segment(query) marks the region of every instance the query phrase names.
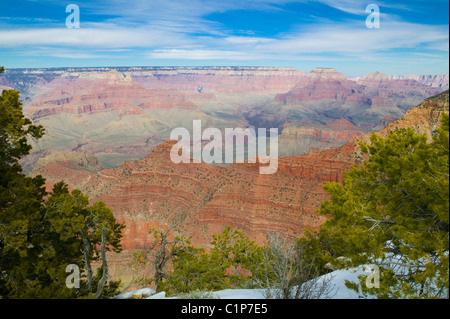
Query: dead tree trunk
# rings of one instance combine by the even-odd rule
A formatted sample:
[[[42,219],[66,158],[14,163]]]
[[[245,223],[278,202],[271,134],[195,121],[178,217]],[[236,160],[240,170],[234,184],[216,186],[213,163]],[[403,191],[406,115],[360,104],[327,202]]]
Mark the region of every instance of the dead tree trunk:
[[[156,286],[156,292],[160,291],[163,280],[168,277],[167,270],[167,264],[171,262],[176,255],[183,249],[182,247],[189,241],[183,237],[175,237],[172,241],[168,240],[170,233],[178,224],[178,223],[168,228],[166,232],[154,229],[149,231],[149,233],[153,233],[154,240],[150,248],[147,245],[146,239],[144,243],[145,253],[142,257],[153,265],[154,271],[153,281]]]
[[[94,296],[95,299],[98,299],[101,295],[105,286],[106,282],[109,278],[108,273],[108,268],[106,255],[105,238],[105,234],[106,228],[104,227],[102,228],[101,247],[101,251],[102,263],[103,271],[102,276],[98,283],[97,288],[97,290]]]
[[[83,240],[84,250],[83,250],[87,273],[87,293],[91,293],[92,291],[92,269],[89,256],[90,246],[89,240],[87,238],[83,238]]]
[[[109,279],[108,272],[108,268],[106,254],[105,237],[105,233],[107,229],[104,227],[102,228],[101,243],[101,251],[102,265],[103,269],[102,276],[99,281],[97,285],[97,290],[95,294],[94,293],[94,298],[97,299],[101,296],[107,281]],[[90,243],[87,238],[83,238],[84,251],[83,250],[87,273],[87,292],[88,294],[92,292],[93,274],[92,268],[89,255],[90,249]]]

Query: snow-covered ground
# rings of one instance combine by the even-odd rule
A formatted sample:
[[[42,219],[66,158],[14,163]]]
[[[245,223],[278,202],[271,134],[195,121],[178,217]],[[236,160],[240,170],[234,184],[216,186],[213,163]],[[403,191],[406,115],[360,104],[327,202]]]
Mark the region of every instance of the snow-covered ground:
[[[114,297],[114,299],[131,299],[134,295],[149,296],[154,295],[155,293],[155,291],[153,289],[149,288],[143,288],[143,289],[132,291],[121,294]]]
[[[358,299],[358,295],[355,291],[348,289],[345,285],[345,281],[358,282],[358,275],[367,274],[361,267],[356,269],[344,270],[337,270],[328,274],[323,276],[326,280],[331,276],[331,285],[332,289],[327,298],[332,299]],[[264,289],[228,289],[210,293],[214,298],[223,299],[265,299]],[[148,288],[125,293],[114,297],[116,299],[127,299],[132,298],[133,295],[141,295],[145,299],[177,299],[177,297],[167,298],[165,292],[162,292],[155,294],[154,290]]]

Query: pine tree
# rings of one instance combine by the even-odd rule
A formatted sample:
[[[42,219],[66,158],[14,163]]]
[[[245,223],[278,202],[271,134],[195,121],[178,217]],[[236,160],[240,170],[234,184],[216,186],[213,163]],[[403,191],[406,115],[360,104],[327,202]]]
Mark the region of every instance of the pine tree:
[[[178,225],[176,224],[164,231],[156,228],[151,228],[148,232],[153,238],[149,246],[147,245],[147,241],[145,241],[144,246],[145,249],[138,253],[134,254],[134,257],[137,262],[144,265],[148,265],[148,271],[154,278],[142,278],[138,281],[143,282],[154,283],[157,292],[161,291],[164,280],[169,277],[169,268],[173,262],[174,259],[182,254],[184,250],[189,249],[190,243],[190,238],[184,235],[172,236],[172,230]]]
[[[213,235],[213,239],[211,243],[212,247],[210,253],[212,260],[217,260],[223,269],[225,270],[224,275],[229,285],[237,286],[247,279],[249,274],[254,274],[258,273],[262,258],[263,250],[240,231],[229,226],[220,234]]]
[[[39,281],[39,274],[35,271],[32,260],[39,259],[47,247],[47,242],[41,231],[43,219],[43,199],[46,194],[44,187],[44,179],[40,176],[33,178],[26,177],[21,173],[22,169],[18,162],[21,157],[29,154],[31,148],[27,143],[27,138],[40,138],[43,134],[43,127],[32,125],[31,121],[23,116],[21,103],[19,101],[19,92],[12,90],[4,90],[0,98],[0,269],[3,274],[0,278],[0,295],[20,296],[23,292],[27,291]]]
[[[344,185],[337,183],[327,183],[325,189],[331,196],[331,200],[323,203],[318,213],[331,217],[324,224],[319,232],[309,238],[310,245],[321,251],[322,263],[327,261],[337,267],[353,267],[372,263],[380,268],[380,288],[366,286],[367,276],[361,276],[359,283],[349,283],[349,286],[364,295],[368,293],[384,298],[433,298],[448,297],[449,277],[449,164],[449,118],[447,114],[443,114],[442,124],[432,142],[428,143],[425,135],[419,135],[410,128],[392,131],[385,139],[373,134],[371,138],[371,145],[360,144],[361,148],[370,158],[359,168],[354,168],[345,174]]]
[[[107,265],[106,261],[102,259],[102,247],[104,242],[104,252],[112,250],[116,252],[121,252],[120,240],[122,236],[121,232],[125,225],[116,222],[112,212],[102,201],[89,205],[88,197],[76,188],[70,193],[67,186],[63,181],[54,185],[52,194],[45,203],[46,220],[49,224],[48,231],[48,236],[51,240],[51,245],[55,252],[54,262],[65,267],[69,264],[77,264],[86,276],[82,289],[77,292],[77,296],[96,295],[99,290],[94,289],[102,278],[101,274],[94,274],[92,268],[92,262],[101,260],[103,266]]]
[[[76,190],[70,194],[67,185],[62,182],[55,185],[52,193],[48,194],[45,189],[45,180],[41,175],[33,178],[25,176],[19,163],[20,158],[29,154],[31,147],[28,143],[28,139],[33,138],[37,139],[43,136],[44,130],[42,126],[36,126],[28,119],[24,117],[19,99],[19,92],[12,90],[5,90],[0,97],[0,298],[73,298],[83,296],[93,296],[98,297],[117,284],[107,285],[104,282],[107,272],[83,276],[83,289],[69,289],[66,285],[66,267],[71,264],[78,265],[83,275],[88,272],[90,261],[101,258],[98,246],[120,251],[121,230],[125,227],[116,223],[111,211],[101,201],[89,206],[87,196]],[[87,286],[96,284],[100,281],[95,296]]]
[[[263,249],[247,238],[241,231],[232,229],[229,225],[221,234],[215,234],[212,238],[210,251],[207,254],[204,249],[188,246],[183,249],[172,262],[173,270],[161,287],[167,292],[171,294],[186,293],[197,290],[202,291],[213,291],[230,288],[235,288],[243,285],[250,281],[254,275],[260,275],[260,269],[263,265]]]

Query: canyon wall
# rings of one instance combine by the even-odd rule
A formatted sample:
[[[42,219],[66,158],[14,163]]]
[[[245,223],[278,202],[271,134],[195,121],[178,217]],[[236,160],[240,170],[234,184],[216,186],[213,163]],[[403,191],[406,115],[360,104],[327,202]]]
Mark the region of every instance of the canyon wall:
[[[280,135],[280,156],[303,155],[341,146],[355,136],[378,130],[400,117],[410,108],[420,103],[423,99],[441,92],[442,88],[424,84],[412,79],[393,79],[378,72],[354,81],[332,68],[318,68],[306,73],[293,68],[243,67],[125,67],[116,68],[16,69],[0,75],[0,86],[20,90],[25,113],[37,124],[43,125],[47,131],[43,139],[31,142],[33,146],[32,154],[21,161],[26,173],[30,172],[37,160],[43,156],[74,151],[97,157],[102,166],[106,168],[118,167],[125,161],[140,159],[149,154],[154,147],[168,140],[173,129],[179,127],[191,129],[193,120],[202,120],[202,127],[214,127],[219,129],[241,127],[268,128],[278,128]]]
[[[318,229],[326,218],[315,213],[323,201],[329,198],[323,189],[325,182],[343,182],[344,173],[353,165],[359,165],[364,158],[357,143],[369,143],[369,134],[355,136],[347,143],[340,147],[306,155],[279,158],[278,173],[271,175],[259,175],[259,164],[234,164],[227,166],[211,166],[204,164],[175,164],[171,162],[169,153],[176,141],[167,141],[154,148],[150,155],[138,160],[127,162],[117,168],[95,171],[98,164],[94,159],[75,155],[49,160],[39,159],[32,175],[41,174],[48,179],[48,187],[63,179],[73,188],[78,188],[90,196],[93,201],[102,200],[112,209],[116,217],[127,224],[124,234],[123,245],[125,249],[141,249],[148,230],[151,226],[164,227],[177,224],[182,232],[192,235],[194,244],[207,247],[212,234],[220,232],[228,225],[241,229],[252,239],[262,244],[268,232],[283,232],[293,238],[301,236],[306,228]],[[400,119],[391,123],[377,134],[384,136],[396,128],[411,127],[421,134],[427,134],[429,141],[439,125],[442,114],[449,111],[448,92],[426,100],[419,106],[411,109]],[[333,125],[350,125],[341,121]]]

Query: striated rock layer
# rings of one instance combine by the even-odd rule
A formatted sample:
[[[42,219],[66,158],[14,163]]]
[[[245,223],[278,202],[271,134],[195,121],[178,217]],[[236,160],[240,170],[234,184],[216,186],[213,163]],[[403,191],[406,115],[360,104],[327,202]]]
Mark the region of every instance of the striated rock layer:
[[[182,127],[191,130],[193,120],[202,120],[203,127],[214,127],[221,130],[232,127],[278,128],[280,133],[280,156],[303,155],[341,146],[357,135],[380,129],[399,118],[410,108],[415,106],[428,97],[442,92],[445,78],[437,76],[395,79],[377,72],[356,80],[348,80],[345,75],[332,68],[317,68],[308,73],[291,68],[243,67],[124,67],[113,68],[12,69],[0,76],[0,89],[10,87],[20,90],[25,112],[35,123],[43,125],[47,131],[43,138],[33,144],[32,154],[21,162],[27,174],[39,158],[52,153],[81,152],[97,157],[102,166],[106,168],[119,167],[123,161],[140,159],[149,154],[153,148],[169,139],[173,128]]]
[[[409,75],[397,76],[393,76],[390,78],[394,80],[397,79],[403,80],[406,79],[411,79],[429,86],[432,87],[438,87],[446,89],[450,88],[449,87],[449,76],[448,74],[446,75]]]
[[[328,160],[317,161],[313,158],[303,157],[280,158],[278,173],[271,175],[259,175],[259,164],[236,164],[225,167],[213,167],[206,164],[173,164],[170,160],[170,150],[176,141],[169,141],[156,147],[150,155],[140,160],[125,163],[119,168],[101,171],[95,174],[76,171],[67,162],[55,161],[45,166],[39,165],[33,174],[41,174],[47,178],[50,183],[63,179],[70,184],[72,188],[78,188],[90,195],[92,200],[102,200],[113,210],[116,217],[127,224],[123,240],[125,249],[142,248],[147,230],[152,226],[165,226],[181,222],[180,227],[183,231],[193,235],[194,242],[201,245],[207,244],[213,234],[221,231],[227,224],[244,230],[246,234],[260,242],[264,240],[266,231],[286,231],[292,236],[299,237],[305,227],[317,228],[323,221],[323,217],[318,217],[313,211],[326,197],[322,189],[322,184],[327,181],[342,181],[344,171],[350,168],[350,164],[342,161]]]
[[[90,196],[93,201],[102,200],[112,209],[117,219],[127,224],[123,240],[124,249],[142,248],[148,228],[152,226],[166,227],[176,223],[181,231],[192,235],[195,244],[207,247],[212,234],[222,231],[225,226],[230,225],[240,229],[253,240],[262,243],[267,232],[277,231],[285,232],[292,237],[300,237],[306,228],[318,229],[326,217],[316,215],[315,211],[328,196],[323,189],[323,184],[330,181],[342,182],[345,171],[364,160],[358,146],[359,142],[369,142],[369,135],[358,135],[341,147],[307,155],[280,158],[278,172],[272,175],[259,175],[259,164],[235,164],[224,167],[215,167],[204,164],[172,164],[169,153],[176,141],[167,141],[154,148],[151,154],[140,160],[123,163],[120,167],[92,173],[91,168],[97,164],[93,159],[73,156],[40,163],[33,172],[47,178],[49,185],[63,179],[74,188],[79,188]],[[402,127],[411,127],[421,134],[426,134],[430,140],[439,125],[442,114],[449,111],[448,92],[426,100],[419,106],[411,109],[399,120],[391,123],[377,134],[384,136],[391,130]],[[351,123],[340,120],[329,125],[352,128]],[[79,163],[75,170],[73,162]]]

